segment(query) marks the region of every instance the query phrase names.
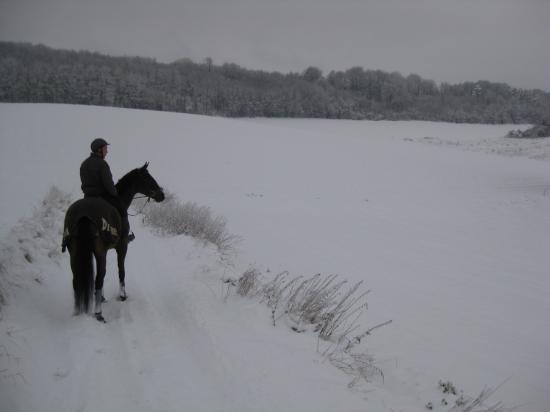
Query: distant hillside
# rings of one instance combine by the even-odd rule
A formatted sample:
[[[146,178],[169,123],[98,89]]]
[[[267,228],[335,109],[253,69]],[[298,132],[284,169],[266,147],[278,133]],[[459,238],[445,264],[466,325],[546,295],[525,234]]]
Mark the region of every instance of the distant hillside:
[[[235,64],[214,65],[210,59],[198,64],[186,58],[169,64],[159,63],[153,59],[137,57],[115,57],[84,51],[57,50],[40,45],[0,42],[0,102],[38,102],[80,104],[147,109],[233,117],[295,117],[445,121],[466,123],[539,123],[550,122],[550,93],[539,90],[528,90],[513,88],[506,84],[483,81],[439,85],[414,74],[405,77],[399,73],[353,67],[345,71],[331,71],[326,77],[319,68],[309,67],[304,72],[286,74],[245,69]]]

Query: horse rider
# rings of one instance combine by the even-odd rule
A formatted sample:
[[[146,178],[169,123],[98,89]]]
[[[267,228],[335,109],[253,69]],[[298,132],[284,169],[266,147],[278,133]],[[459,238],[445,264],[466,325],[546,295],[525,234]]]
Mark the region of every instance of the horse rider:
[[[100,197],[104,199],[118,210],[121,216],[122,226],[122,238],[128,237],[128,242],[135,238],[134,234],[129,234],[130,229],[127,211],[124,207],[119,197],[113,180],[111,171],[109,166],[105,159],[107,155],[109,143],[100,137],[92,141],[91,146],[91,153],[89,157],[83,161],[80,168],[81,187],[85,198],[90,197]]]

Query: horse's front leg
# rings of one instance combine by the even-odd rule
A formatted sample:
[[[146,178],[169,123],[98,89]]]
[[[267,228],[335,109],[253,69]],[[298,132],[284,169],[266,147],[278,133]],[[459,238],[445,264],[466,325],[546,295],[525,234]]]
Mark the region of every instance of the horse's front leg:
[[[117,259],[119,275],[119,286],[120,284],[119,299],[124,302],[127,298],[127,295],[125,289],[125,258],[127,253],[128,247],[128,243],[123,239],[119,244],[116,249],[117,255]]]

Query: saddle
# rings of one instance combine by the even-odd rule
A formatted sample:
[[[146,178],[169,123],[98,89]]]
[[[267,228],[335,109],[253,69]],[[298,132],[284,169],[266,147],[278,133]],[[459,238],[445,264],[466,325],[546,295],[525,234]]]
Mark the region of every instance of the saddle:
[[[122,232],[122,224],[121,217],[117,209],[104,199],[99,197],[87,197],[79,200],[72,204],[67,211],[65,218],[64,225],[62,245],[62,251],[64,252],[68,244],[71,237],[78,235],[78,225],[81,219],[85,218],[91,221],[95,229],[95,234],[101,238],[110,248],[115,246],[121,238]]]

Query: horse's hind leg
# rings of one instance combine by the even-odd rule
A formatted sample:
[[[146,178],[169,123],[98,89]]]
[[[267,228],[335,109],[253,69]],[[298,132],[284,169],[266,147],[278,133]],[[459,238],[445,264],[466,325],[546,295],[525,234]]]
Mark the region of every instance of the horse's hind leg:
[[[125,289],[125,259],[127,252],[128,244],[123,238],[120,242],[116,249],[117,255],[117,259],[119,275],[119,280],[120,288],[119,297],[121,301],[126,301],[127,297]]]
[[[80,302],[78,297],[79,291],[79,279],[77,278],[80,268],[80,267],[77,255],[78,247],[76,240],[77,238],[73,237],[67,247],[69,251],[70,258],[70,262],[71,270],[73,274],[73,278],[72,282],[74,294],[74,306],[73,315],[79,315],[83,310],[83,306]]]
[[[96,319],[104,322],[105,320],[102,315],[103,289],[104,280],[106,273],[106,264],[107,250],[103,246],[98,236],[95,241],[94,253],[96,260],[96,266],[95,293],[95,309],[94,311]]]

